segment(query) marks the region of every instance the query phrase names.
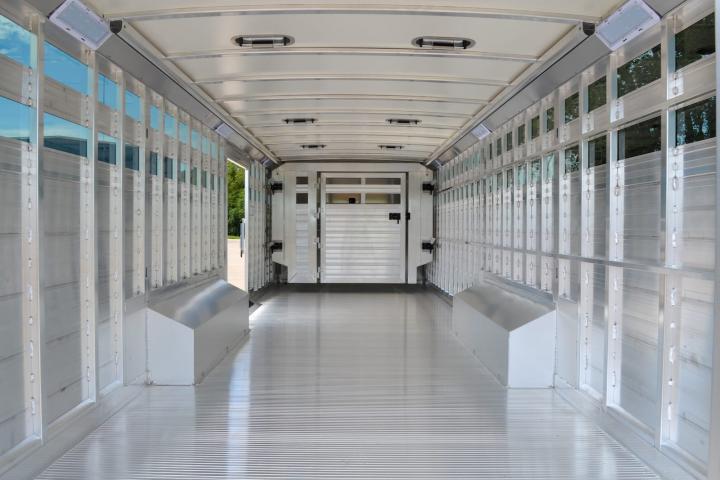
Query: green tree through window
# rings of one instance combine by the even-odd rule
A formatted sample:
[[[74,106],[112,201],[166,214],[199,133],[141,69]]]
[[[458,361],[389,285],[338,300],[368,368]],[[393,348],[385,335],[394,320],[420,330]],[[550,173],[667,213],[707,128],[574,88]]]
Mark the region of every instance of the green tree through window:
[[[228,217],[228,235],[235,236],[239,236],[240,232],[241,224],[244,218],[245,178],[245,170],[242,168],[231,163],[228,163],[227,172],[227,177]]]

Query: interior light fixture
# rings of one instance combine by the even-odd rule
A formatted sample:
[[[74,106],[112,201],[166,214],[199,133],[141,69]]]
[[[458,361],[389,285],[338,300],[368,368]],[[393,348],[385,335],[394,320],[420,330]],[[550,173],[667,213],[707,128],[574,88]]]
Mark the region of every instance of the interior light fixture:
[[[282,121],[287,124],[314,124],[317,120],[318,119],[312,118],[287,118]]]
[[[491,134],[491,132],[484,124],[480,124],[474,128],[471,132],[478,140],[480,140],[486,137]]]
[[[660,22],[660,16],[642,0],[630,0],[614,12],[597,26],[596,33],[598,37],[610,50],[614,51],[638,36],[644,31],[650,28]]]
[[[401,145],[389,144],[382,144],[377,146],[382,150],[401,150],[405,147]]]
[[[421,120],[417,119],[401,118],[390,118],[386,120],[388,124],[392,125],[409,126],[416,126],[421,124]]]
[[[475,41],[466,38],[444,37],[423,36],[413,39],[412,44],[417,47],[421,48],[430,49],[455,50],[465,50],[475,45]]]
[[[300,146],[302,149],[311,150],[316,150],[323,149],[327,146],[323,144],[304,144]]]
[[[271,48],[288,46],[294,43],[293,37],[285,35],[239,35],[232,38],[232,43],[238,47],[249,48]]]
[[[107,22],[88,7],[78,0],[65,0],[58,8],[53,11],[49,17],[50,21],[91,49],[96,50],[110,37],[111,31]]]

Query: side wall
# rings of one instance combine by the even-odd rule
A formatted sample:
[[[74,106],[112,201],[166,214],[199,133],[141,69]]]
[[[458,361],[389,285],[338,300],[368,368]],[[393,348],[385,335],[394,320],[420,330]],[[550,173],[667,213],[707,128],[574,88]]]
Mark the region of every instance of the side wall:
[[[714,16],[712,1],[691,0],[625,47],[603,59],[456,158],[442,166],[437,173],[438,191],[435,201],[438,246],[429,274],[433,283],[452,296],[486,275],[495,275],[552,293],[560,305],[555,385],[578,389],[632,426],[650,442],[701,474],[707,468],[709,452],[715,287],[716,177]]]

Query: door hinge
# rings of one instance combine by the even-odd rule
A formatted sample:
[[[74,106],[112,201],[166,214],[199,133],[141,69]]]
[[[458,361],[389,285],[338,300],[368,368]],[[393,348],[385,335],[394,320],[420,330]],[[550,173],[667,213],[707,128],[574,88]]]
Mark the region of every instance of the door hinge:
[[[406,220],[409,221],[410,221],[411,217],[411,213],[409,212],[407,212],[406,215]]]

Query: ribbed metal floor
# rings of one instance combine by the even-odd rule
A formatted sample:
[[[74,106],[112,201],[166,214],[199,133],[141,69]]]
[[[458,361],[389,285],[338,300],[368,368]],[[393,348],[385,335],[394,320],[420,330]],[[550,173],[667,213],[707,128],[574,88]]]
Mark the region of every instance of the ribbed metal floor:
[[[448,332],[449,307],[431,294],[420,292],[360,293],[285,291],[271,298],[253,315],[251,340],[213,372],[199,388],[152,387],[48,469],[40,479],[284,479],[295,478],[516,479],[620,479],[657,478],[648,468],[549,390],[509,392],[500,387]]]

